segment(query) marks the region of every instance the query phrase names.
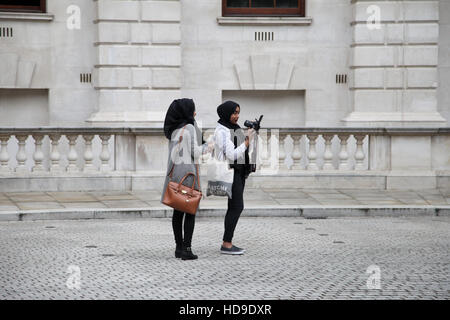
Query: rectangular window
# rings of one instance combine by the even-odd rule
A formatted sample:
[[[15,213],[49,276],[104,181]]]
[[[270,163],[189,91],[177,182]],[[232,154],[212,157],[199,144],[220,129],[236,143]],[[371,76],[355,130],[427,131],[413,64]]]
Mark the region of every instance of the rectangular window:
[[[223,16],[296,16],[305,17],[305,0],[222,0],[222,12]]]
[[[42,13],[46,12],[46,0],[0,0],[0,11],[4,11],[25,12],[42,12]]]

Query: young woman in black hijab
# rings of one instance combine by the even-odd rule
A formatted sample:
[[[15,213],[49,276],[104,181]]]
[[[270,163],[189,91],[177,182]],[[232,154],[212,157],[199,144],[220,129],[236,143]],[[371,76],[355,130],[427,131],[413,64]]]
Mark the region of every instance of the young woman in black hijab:
[[[213,145],[208,146],[202,138],[202,134],[196,123],[194,118],[196,114],[195,109],[195,105],[192,99],[177,99],[172,102],[166,114],[164,125],[164,133],[169,142],[169,156],[166,177],[161,198],[161,203],[170,178],[169,173],[173,166],[172,180],[179,182],[187,172],[192,172],[199,177],[200,173],[195,170],[197,170],[198,159],[200,155],[205,153],[212,149]],[[196,216],[173,209],[172,225],[176,244],[175,257],[185,260],[197,259],[199,257],[191,252],[191,244]],[[183,181],[183,185],[192,186],[193,180],[193,176],[189,176]],[[174,148],[180,148],[182,154],[185,151],[190,154],[180,156],[180,151],[175,152]],[[179,135],[183,134],[182,141],[178,147]],[[199,186],[196,178],[194,188],[200,190]],[[181,162],[177,157],[182,157]],[[172,165],[175,159],[175,166]],[[184,219],[184,229],[183,226],[183,217]],[[181,129],[185,127],[184,131]]]
[[[237,223],[244,206],[243,195],[245,184],[245,180],[251,172],[249,161],[248,149],[250,141],[253,137],[253,129],[248,129],[248,136],[245,136],[244,132],[237,123],[240,112],[240,106],[235,102],[231,101],[227,101],[217,107],[217,112],[220,118],[215,132],[215,152],[221,161],[225,155],[234,171],[234,175],[232,187],[232,198],[228,200],[228,206],[225,218],[224,225],[225,229],[223,237],[223,243],[220,250],[224,254],[243,254],[245,250],[233,245],[232,240]]]

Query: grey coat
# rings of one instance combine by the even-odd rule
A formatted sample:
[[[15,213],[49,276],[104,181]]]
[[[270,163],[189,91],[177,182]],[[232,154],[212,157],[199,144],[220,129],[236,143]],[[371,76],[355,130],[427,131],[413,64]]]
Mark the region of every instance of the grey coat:
[[[182,142],[178,145],[179,137],[182,131],[182,128],[174,130],[172,134],[172,138],[169,142],[169,154],[165,180],[160,201],[162,202],[169,180],[169,174],[173,164],[175,162],[171,181],[180,182],[183,177],[186,173],[191,172],[196,175],[194,189],[200,190],[197,181],[197,175],[200,177],[200,168],[199,159],[202,154],[207,152],[207,143],[198,146],[196,131],[192,124],[187,124],[183,133]],[[184,180],[182,184],[191,188],[194,177],[191,175]],[[196,162],[198,165],[199,172],[197,173],[196,166],[195,167]]]

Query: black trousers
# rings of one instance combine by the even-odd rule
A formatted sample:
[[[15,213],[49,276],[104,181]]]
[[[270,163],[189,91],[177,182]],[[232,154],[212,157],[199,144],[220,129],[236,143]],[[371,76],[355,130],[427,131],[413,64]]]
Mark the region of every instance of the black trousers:
[[[186,247],[191,247],[191,243],[194,230],[195,222],[195,215],[190,214],[179,211],[174,209],[173,214],[172,220],[172,224],[176,245],[180,247],[183,245]],[[183,217],[184,219],[184,238],[183,235]]]
[[[228,242],[232,242],[233,235],[240,216],[244,208],[243,196],[245,184],[245,177],[244,170],[235,168],[234,171],[234,177],[232,187],[232,198],[228,200],[228,206],[226,214],[224,223],[225,227],[225,231],[223,237],[223,241]]]

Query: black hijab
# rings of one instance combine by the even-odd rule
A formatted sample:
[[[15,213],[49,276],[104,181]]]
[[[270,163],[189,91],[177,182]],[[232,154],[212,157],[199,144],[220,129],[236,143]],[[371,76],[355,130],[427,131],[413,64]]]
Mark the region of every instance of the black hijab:
[[[197,142],[203,144],[204,142],[201,132],[196,123],[194,118],[195,106],[193,99],[182,98],[184,99],[177,99],[172,102],[166,114],[164,125],[164,133],[167,139],[171,140],[172,133],[177,129],[182,127],[187,124],[192,124],[195,128],[197,132]]]
[[[237,107],[239,107],[239,106],[236,102],[232,101],[226,101],[217,107],[217,112],[220,118],[217,123],[219,123],[230,129],[231,129],[235,130],[240,128],[239,124],[234,124],[230,122],[231,115],[235,112]]]

